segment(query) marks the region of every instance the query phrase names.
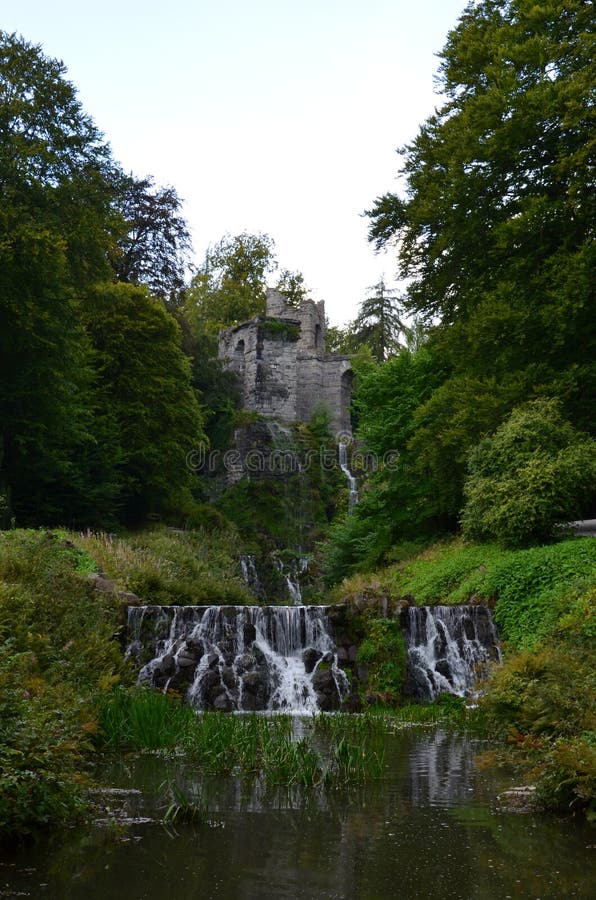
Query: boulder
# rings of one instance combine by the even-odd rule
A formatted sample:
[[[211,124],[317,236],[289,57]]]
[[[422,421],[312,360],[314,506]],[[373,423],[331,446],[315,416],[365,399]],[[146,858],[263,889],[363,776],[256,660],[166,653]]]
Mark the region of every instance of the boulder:
[[[303,651],[302,657],[304,664],[306,673],[308,674],[312,673],[317,663],[318,663],[322,656],[321,652],[311,647],[309,647]]]

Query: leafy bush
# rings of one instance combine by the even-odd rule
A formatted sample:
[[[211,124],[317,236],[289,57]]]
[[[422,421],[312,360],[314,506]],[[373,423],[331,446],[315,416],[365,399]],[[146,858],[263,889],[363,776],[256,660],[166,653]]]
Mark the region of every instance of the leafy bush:
[[[587,815],[596,816],[596,697],[590,653],[570,645],[564,634],[559,633],[559,640],[534,652],[524,651],[506,659],[504,665],[493,674],[482,704],[488,719],[499,732],[505,731],[528,778],[535,782],[539,799],[548,807],[585,808]]]
[[[406,675],[407,650],[405,640],[398,621],[386,619],[372,619],[367,623],[366,636],[359,648],[357,658],[358,663],[368,667],[368,692],[375,694],[385,702],[397,702],[400,698]]]
[[[574,429],[562,416],[559,403],[553,400],[536,400],[515,409],[492,436],[481,441],[469,455],[469,475],[464,487],[465,503],[461,517],[464,536],[477,540],[495,539],[505,546],[517,547],[549,540],[554,536],[556,527],[579,517],[590,508],[595,496],[596,472],[596,441]]]

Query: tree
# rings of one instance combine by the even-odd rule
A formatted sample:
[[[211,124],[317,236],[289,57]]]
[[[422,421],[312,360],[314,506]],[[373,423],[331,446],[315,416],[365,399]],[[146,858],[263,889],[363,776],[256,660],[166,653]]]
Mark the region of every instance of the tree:
[[[185,306],[186,313],[190,320],[213,332],[217,332],[222,327],[244,321],[264,312],[266,293],[265,275],[277,268],[273,240],[266,234],[250,234],[245,232],[234,237],[226,235],[214,246],[209,248],[202,263],[193,279],[189,288]]]
[[[275,287],[275,289],[282,293],[290,306],[299,307],[301,303],[306,297],[308,293],[303,274],[299,271],[293,272],[284,268],[281,272]]]
[[[354,405],[358,426],[356,437],[364,459],[377,459],[377,471],[365,468],[366,486],[359,503],[345,520],[334,524],[326,552],[326,573],[330,581],[337,581],[351,573],[371,569],[378,565],[395,540],[409,540],[436,532],[444,526],[444,514],[435,499],[435,484],[424,467],[419,466],[416,452],[412,452],[411,443],[418,426],[414,415],[445,378],[445,372],[438,358],[425,347],[416,353],[404,350],[381,365],[370,364],[359,371]]]
[[[118,279],[135,284],[145,284],[154,296],[160,297],[172,305],[177,305],[186,280],[186,273],[190,266],[191,239],[187,224],[181,213],[181,201],[173,187],[157,187],[151,177],[139,179],[130,175],[122,176],[119,190],[118,209],[125,222],[126,231],[118,242],[118,250],[112,262]]]
[[[73,87],[64,77],[64,66],[21,38],[0,31],[0,325],[0,492],[10,496],[11,511],[21,522],[71,521],[81,498],[97,496],[97,487],[90,483],[80,461],[91,441],[92,374],[88,342],[79,317],[78,298],[90,280],[111,276],[107,258],[114,246],[120,219],[114,212],[114,173],[108,146],[80,105]]]
[[[186,463],[187,454],[204,441],[203,420],[195,394],[190,384],[190,362],[182,351],[180,331],[174,319],[157,299],[151,297],[145,287],[126,284],[105,284],[94,288],[85,304],[85,321],[93,346],[96,367],[99,374],[97,420],[102,432],[118,436],[115,442],[119,455],[115,471],[117,490],[115,501],[121,519],[130,524],[142,522],[149,515],[171,516],[191,504],[191,474]]]
[[[396,300],[396,292],[387,288],[382,278],[376,285],[369,289],[371,293],[362,303],[357,317],[350,327],[350,341],[354,349],[367,343],[376,361],[382,362],[397,352],[403,346],[399,338],[406,330],[399,313],[399,306]]]
[[[494,434],[480,442],[470,453],[468,478],[464,489],[466,501],[462,513],[463,534],[473,539],[495,539],[507,546],[519,546],[547,541],[555,535],[556,527],[590,512],[596,499],[596,441],[575,429],[562,417],[560,403],[552,400],[538,400],[516,408]]]
[[[504,371],[524,370],[541,391],[564,397],[567,411],[583,427],[589,427],[596,374],[591,272],[594,264],[594,176],[591,158],[594,130],[592,40],[593,4],[584,0],[546,0],[540,4],[516,0],[483,0],[467,8],[441,54],[439,85],[445,99],[440,109],[423,124],[416,139],[401,150],[407,187],[405,197],[386,193],[370,209],[370,238],[379,248],[394,240],[399,249],[400,276],[411,279],[406,306],[410,312],[441,320],[444,341],[457,371],[499,377]]]

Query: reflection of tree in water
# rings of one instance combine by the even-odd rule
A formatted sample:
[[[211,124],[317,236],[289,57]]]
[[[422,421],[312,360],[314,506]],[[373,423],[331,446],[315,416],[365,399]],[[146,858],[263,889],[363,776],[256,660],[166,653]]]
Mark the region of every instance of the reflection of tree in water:
[[[474,760],[475,751],[472,743],[460,735],[438,730],[424,738],[420,738],[412,745],[409,758],[409,771],[411,802],[414,807],[426,806],[445,806],[452,805],[454,800],[462,800],[469,797],[475,765]]]

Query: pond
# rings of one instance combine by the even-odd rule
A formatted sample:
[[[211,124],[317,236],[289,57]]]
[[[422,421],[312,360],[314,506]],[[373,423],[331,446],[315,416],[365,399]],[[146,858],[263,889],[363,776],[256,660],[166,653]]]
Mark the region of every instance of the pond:
[[[435,727],[405,729],[386,736],[384,777],[359,787],[306,794],[245,785],[233,779],[202,781],[182,759],[147,756],[116,760],[102,773],[106,785],[141,793],[125,795],[138,821],[116,827],[99,824],[62,831],[10,854],[0,854],[0,897],[27,897],[146,900],[225,898],[251,900],[290,898],[381,900],[388,898],[478,898],[553,898],[594,897],[596,831],[584,823],[498,810],[497,795],[517,782],[496,768],[482,769],[476,757],[491,748],[488,742]],[[174,782],[203,799],[206,821],[196,824],[161,824],[168,786]],[[115,794],[105,802],[117,807],[123,795]]]

